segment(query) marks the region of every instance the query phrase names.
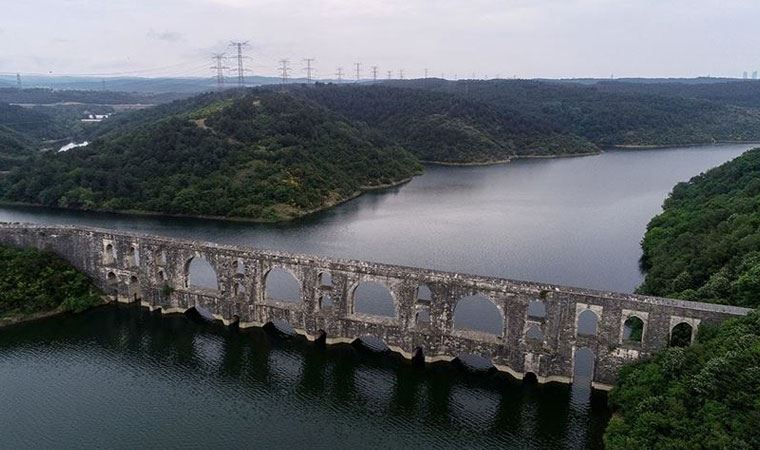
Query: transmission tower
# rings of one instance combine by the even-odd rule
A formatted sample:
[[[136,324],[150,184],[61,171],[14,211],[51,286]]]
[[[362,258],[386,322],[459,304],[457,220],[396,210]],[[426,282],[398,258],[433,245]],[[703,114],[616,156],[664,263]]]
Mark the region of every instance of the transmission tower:
[[[387,72],[387,79],[390,80],[392,79],[392,72],[393,71],[389,70]]]
[[[288,67],[289,61],[288,59],[283,59],[279,61],[280,63],[280,68],[279,68],[281,76],[281,80],[283,85],[287,83],[289,76],[289,71],[292,70]]]
[[[404,79],[404,71],[403,69],[399,69],[399,79],[402,80]]]
[[[428,77],[428,68],[425,68],[424,71],[424,78],[427,79]]]
[[[220,53],[212,55],[212,57],[216,64],[210,68],[216,71],[217,88],[221,90],[224,88],[225,79],[224,78],[224,71],[230,68],[224,65],[225,57],[225,53]]]
[[[17,87],[20,91],[22,88],[22,84],[21,77],[20,73],[17,73],[16,78]]]
[[[361,63],[359,62],[354,63],[356,70],[356,81],[359,82],[361,77]]]
[[[245,71],[243,63],[244,58],[243,52],[243,48],[248,46],[248,42],[247,41],[243,42],[231,42],[229,45],[237,50],[237,63],[238,85],[239,87],[243,87],[245,83],[244,75]]]
[[[335,74],[339,83],[342,82],[343,76],[344,75],[342,67],[338,67]]]
[[[377,80],[378,66],[372,66],[372,72],[373,82],[376,82]]]
[[[312,79],[312,73],[314,69],[311,64],[316,60],[313,58],[304,58],[305,64],[306,62],[306,67],[303,69],[306,73],[307,83],[311,83]]]

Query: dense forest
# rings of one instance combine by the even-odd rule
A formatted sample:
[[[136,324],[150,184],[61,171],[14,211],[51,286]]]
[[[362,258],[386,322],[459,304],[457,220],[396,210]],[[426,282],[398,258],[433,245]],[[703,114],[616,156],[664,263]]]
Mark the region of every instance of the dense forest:
[[[91,285],[87,277],[53,254],[32,249],[18,249],[0,246],[0,322],[13,321],[26,318],[38,313],[54,311],[79,311],[102,303],[100,295]]]
[[[126,104],[154,104],[163,103],[187,97],[183,94],[167,93],[146,93],[120,92],[104,90],[84,90],[62,89],[36,88],[20,89],[7,87],[9,88],[0,88],[0,102],[26,104],[37,104],[76,103],[101,105]]]
[[[451,81],[436,79],[392,81],[390,85],[411,87],[452,94],[474,101],[490,104],[502,111],[518,111],[550,124],[559,132],[580,136],[600,146],[629,145],[667,145],[705,143],[717,141],[760,141],[760,110],[730,105],[697,98],[686,98],[675,95],[655,95],[648,90],[649,84],[639,84],[639,92],[612,92],[599,86],[564,82],[520,80],[501,80],[481,81],[473,80]]]
[[[69,208],[132,211],[245,218],[266,221],[290,219],[349,198],[363,189],[399,182],[421,172],[421,167],[415,157],[401,147],[370,130],[354,126],[311,102],[283,93],[253,91],[245,95],[211,94],[167,107],[161,115],[149,109],[124,116],[129,123],[123,130],[109,130],[90,145],[63,153],[42,153],[5,177],[2,188],[4,200]]]
[[[516,110],[499,110],[489,104],[473,101],[454,95],[417,89],[392,87],[384,85],[370,85],[366,86],[319,84],[292,89],[293,94],[310,99],[350,120],[364,123],[405,147],[424,161],[460,163],[499,161],[507,160],[515,156],[542,156],[599,152],[598,148],[586,140],[557,130],[550,122],[523,114]]]
[[[594,85],[600,90],[606,92],[634,94],[654,94],[660,96],[707,100],[725,105],[760,108],[760,81],[754,80],[734,80],[721,82],[703,83],[673,82],[651,82],[599,81]]]
[[[687,348],[668,348],[650,359],[625,366],[609,398],[614,414],[605,434],[605,445],[611,449],[647,448],[760,448],[760,342],[760,309],[747,316],[715,326],[701,325],[696,343]],[[664,205],[663,212],[651,220],[642,244],[644,252],[642,262],[647,276],[639,291],[643,293],[756,308],[760,307],[760,147],[675,187]]]
[[[701,327],[696,343],[689,347],[675,347],[664,350],[650,360],[634,363],[623,368],[616,387],[610,392],[609,401],[614,413],[604,436],[605,446],[610,449],[688,449],[701,448],[724,449],[760,449],[760,349],[760,312],[756,311],[748,316],[729,321],[717,327]]]
[[[642,243],[643,250],[642,265],[646,272],[645,281],[639,289],[640,293],[760,308],[760,148],[747,152],[739,157],[675,187],[664,205],[663,212],[651,220]]]

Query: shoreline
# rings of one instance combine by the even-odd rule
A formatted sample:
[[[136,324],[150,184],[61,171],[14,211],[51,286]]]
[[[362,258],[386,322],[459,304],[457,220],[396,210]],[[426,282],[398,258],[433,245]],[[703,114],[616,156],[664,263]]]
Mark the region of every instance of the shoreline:
[[[35,313],[30,314],[21,316],[12,316],[8,317],[0,318],[0,329],[11,326],[24,323],[31,322],[55,316],[65,313],[66,311],[61,310],[60,308],[55,308],[57,309]]]
[[[362,186],[356,191],[350,195],[337,201],[327,203],[317,208],[301,212],[296,216],[275,220],[259,219],[253,218],[230,216],[198,215],[188,214],[174,214],[150,211],[136,210],[114,210],[97,208],[93,209],[70,208],[53,206],[42,205],[33,203],[19,202],[0,200],[0,206],[20,206],[38,208],[51,209],[63,211],[72,211],[102,213],[133,216],[167,218],[184,218],[260,224],[280,224],[287,223],[313,215],[330,209],[355,199],[365,193],[399,186],[407,183],[420,174],[415,175],[395,182],[380,185],[366,186]]]
[[[692,147],[699,147],[713,145],[723,145],[746,144],[754,145],[756,144],[760,145],[760,141],[718,141],[698,143],[682,144],[653,144],[649,145],[641,144],[615,144],[604,148],[614,150],[638,150],[661,149]]]
[[[500,165],[510,163],[516,160],[527,159],[553,159],[574,157],[593,156],[603,153],[605,151],[600,149],[599,151],[593,152],[571,153],[548,155],[516,155],[507,159],[487,161],[469,162],[451,162],[441,161],[421,160],[421,163],[425,165],[432,165],[458,167],[468,167],[487,166]]]

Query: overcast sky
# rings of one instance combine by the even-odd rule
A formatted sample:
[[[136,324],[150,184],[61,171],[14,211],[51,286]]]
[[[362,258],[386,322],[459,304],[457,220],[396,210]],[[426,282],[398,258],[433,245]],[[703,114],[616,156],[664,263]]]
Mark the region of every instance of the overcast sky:
[[[688,77],[705,75],[738,77],[744,71],[760,70],[760,0],[387,0],[315,0],[307,1],[239,0],[0,0],[0,72],[24,73],[211,76],[211,53],[225,51],[230,40],[249,40],[250,67],[257,75],[276,75],[279,59],[290,58],[294,76],[300,75],[303,57],[314,57],[319,77],[332,77],[338,65],[351,72],[355,61],[363,62],[365,76],[369,76],[369,67],[377,64],[381,73],[403,69],[407,78],[420,77],[427,66],[431,76],[464,77],[563,77],[655,76]]]

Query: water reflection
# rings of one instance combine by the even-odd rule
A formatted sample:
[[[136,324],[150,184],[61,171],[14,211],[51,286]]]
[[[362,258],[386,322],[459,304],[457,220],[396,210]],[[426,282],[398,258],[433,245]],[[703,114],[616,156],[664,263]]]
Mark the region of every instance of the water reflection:
[[[502,374],[480,375],[468,373],[449,364],[435,364],[419,370],[397,355],[371,354],[346,345],[321,349],[299,338],[285,340],[256,328],[238,333],[217,324],[196,323],[182,316],[163,316],[130,306],[109,306],[77,316],[66,316],[4,329],[0,334],[0,431],[10,448],[32,448],[52,442],[64,448],[84,445],[116,447],[175,446],[224,446],[307,445],[318,448],[397,447],[426,448],[496,447],[569,448],[599,447],[601,434],[607,419],[603,394],[586,392],[585,400],[564,385],[525,385]],[[78,422],[75,433],[68,430],[73,416]]]

